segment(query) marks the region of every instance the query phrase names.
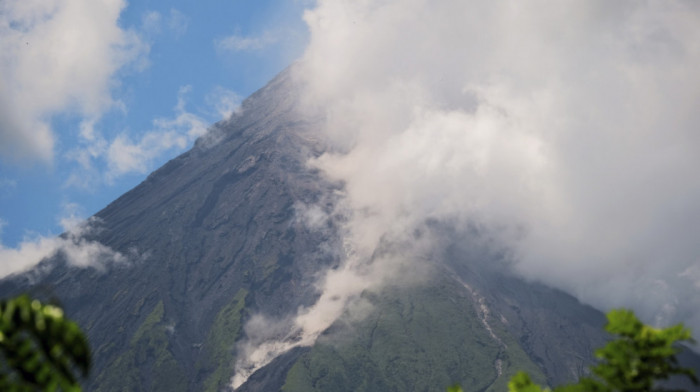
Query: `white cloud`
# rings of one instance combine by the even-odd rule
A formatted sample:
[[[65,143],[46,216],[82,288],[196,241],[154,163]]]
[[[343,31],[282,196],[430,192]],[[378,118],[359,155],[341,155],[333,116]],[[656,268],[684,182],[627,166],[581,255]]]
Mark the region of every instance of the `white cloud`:
[[[61,220],[65,231],[64,235],[57,237],[36,236],[32,238],[25,238],[20,244],[13,248],[9,248],[0,244],[0,278],[19,273],[25,272],[35,267],[43,260],[59,255],[71,266],[83,268],[91,267],[100,270],[113,263],[126,263],[134,256],[138,256],[137,252],[133,251],[128,255],[118,252],[103,244],[86,238],[95,233],[99,230],[99,221],[94,218],[87,220],[79,220],[72,214]]]
[[[220,86],[216,86],[205,98],[206,103],[215,110],[214,116],[215,115],[222,119],[227,119],[240,110],[240,106],[243,99],[242,97],[233,91],[224,88]]]
[[[111,92],[115,72],[136,60],[149,50],[133,31],[122,29],[118,24],[119,15],[127,4],[122,0],[53,0],[10,0],[0,3],[0,156],[4,159],[52,162],[56,136],[51,127],[51,115],[66,111],[89,117],[98,117],[114,104]]]
[[[154,36],[163,33],[166,28],[167,32],[176,38],[185,34],[189,26],[189,17],[177,9],[171,8],[168,15],[164,17],[160,12],[151,10],[146,12],[142,15],[142,24],[141,28],[144,33],[149,36]]]
[[[159,157],[164,153],[173,149],[181,151],[190,145],[196,138],[205,134],[207,130],[207,122],[198,116],[186,111],[185,104],[185,95],[192,89],[188,86],[180,88],[174,118],[158,118],[153,121],[154,129],[142,135],[137,142],[132,142],[128,136],[123,134],[116,137],[109,145],[107,152],[108,171],[106,175],[109,182],[119,176],[132,172],[145,173],[151,169],[150,164],[155,158]]]
[[[162,16],[159,12],[151,10],[146,12],[142,15],[142,24],[141,28],[146,34],[153,35],[160,33],[162,28]]]
[[[189,17],[183,13],[178,10],[174,8],[170,10],[168,20],[167,22],[169,30],[177,37],[184,35],[187,30],[189,26]]]
[[[95,120],[87,119],[80,125],[81,146],[68,152],[67,157],[79,164],[79,168],[70,176],[64,185],[88,189],[92,189],[99,182],[111,183],[121,176],[133,173],[143,174],[153,170],[153,163],[166,154],[183,151],[191,146],[196,139],[206,135],[211,143],[216,142],[216,135],[208,134],[208,124],[219,119],[227,118],[240,109],[241,96],[232,91],[217,85],[205,98],[207,106],[198,114],[188,111],[186,98],[191,90],[191,86],[182,86],[178,93],[177,103],[173,109],[174,115],[168,118],[155,118],[151,129],[138,135],[131,135],[124,132],[108,141],[95,127]],[[105,170],[99,170],[103,165]]]
[[[399,285],[414,284],[422,281],[430,275],[428,265],[431,258],[433,239],[427,232],[419,237],[382,239],[385,244],[389,242],[396,246],[392,252],[382,251],[367,253],[368,249],[356,246],[356,233],[347,231],[342,248],[342,253],[346,257],[343,264],[338,268],[333,268],[318,275],[317,288],[320,295],[317,301],[312,306],[300,308],[296,315],[286,320],[272,320],[260,315],[255,315],[246,326],[246,337],[239,344],[237,349],[238,355],[231,383],[233,389],[237,389],[255,372],[268,364],[278,356],[293,348],[313,345],[321,334],[343,315],[353,318],[363,318],[371,306],[361,295],[365,290],[373,290],[388,284]],[[321,207],[297,204],[295,208],[298,220],[312,230],[323,230],[324,223],[332,218]],[[371,227],[366,224],[363,228]]]
[[[179,91],[173,117],[167,118],[155,118],[151,129],[138,135],[130,135],[124,132],[108,141],[95,127],[95,123],[87,119],[81,125],[81,146],[68,152],[67,157],[79,164],[79,168],[66,180],[66,186],[73,186],[90,189],[101,181],[109,183],[122,176],[133,173],[143,174],[153,170],[153,162],[168,153],[184,151],[198,138],[207,134],[209,120],[186,109],[186,96],[191,90],[191,86],[183,86]],[[220,114],[231,114],[237,107],[237,94],[219,87],[214,89],[208,100],[214,118]]]
[[[235,34],[215,41],[215,45],[219,50],[226,51],[232,51],[236,52],[241,51],[255,51],[263,49],[279,41],[279,37],[268,30],[260,35],[256,36],[244,36],[239,34]]]
[[[694,171],[700,166],[700,138],[696,132],[700,119],[700,76],[700,8],[688,2],[583,1],[515,3],[468,1],[431,2],[420,0],[351,3],[327,0],[305,15],[312,34],[301,73],[309,82],[311,102],[329,112],[327,129],[336,146],[336,153],[328,153],[313,163],[332,178],[346,182],[347,200],[355,211],[370,211],[371,219],[357,213],[348,226],[355,246],[371,251],[386,233],[403,232],[429,219],[456,219],[479,224],[516,252],[518,270],[525,275],[568,290],[598,307],[633,306],[650,320],[660,313],[670,317],[667,321],[687,321],[700,330],[700,294],[677,275],[697,262],[700,245],[693,235],[700,230],[700,214],[700,184]]]
[[[445,221],[458,226],[472,224],[490,235],[492,241],[510,250],[520,274],[564,289],[600,308],[631,306],[646,319],[665,323],[683,321],[700,331],[700,296],[694,267],[700,254],[700,183],[696,174],[700,163],[700,73],[700,5],[687,1],[619,1],[587,0],[511,2],[476,0],[387,0],[382,2],[323,0],[305,15],[312,36],[298,73],[305,83],[308,109],[326,112],[325,131],[333,148],[311,164],[345,185],[345,206],[352,211],[345,227],[348,253],[346,265],[328,272],[327,280],[344,270],[348,280],[357,282],[338,298],[347,298],[367,286],[362,278],[385,261],[372,256],[388,243],[408,244],[402,250],[411,253],[410,237],[428,221]],[[321,284],[321,299],[312,309],[321,308],[334,287]],[[330,308],[324,315],[333,318],[339,312]]]

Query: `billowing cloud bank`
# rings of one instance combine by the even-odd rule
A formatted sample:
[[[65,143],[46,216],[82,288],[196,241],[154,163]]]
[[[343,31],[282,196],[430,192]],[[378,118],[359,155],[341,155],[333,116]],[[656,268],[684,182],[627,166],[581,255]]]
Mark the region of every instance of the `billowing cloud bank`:
[[[494,243],[510,250],[514,267],[522,275],[563,289],[603,310],[615,306],[633,307],[648,321],[662,323],[683,321],[700,332],[700,177],[696,172],[700,166],[700,3],[689,1],[573,1],[399,0],[365,1],[322,0],[305,15],[312,37],[298,72],[308,86],[306,106],[326,112],[325,130],[331,145],[329,152],[310,163],[331,178],[345,182],[344,209],[348,210],[345,238],[346,262],[319,280],[320,300],[270,336],[243,343],[233,387],[240,385],[248,375],[291,347],[309,344],[366,290],[401,275],[408,257],[429,260],[431,248],[441,246],[427,235],[417,242],[415,234],[429,221],[480,227]]]
[[[122,29],[117,22],[126,2],[122,0],[25,0],[19,1],[11,0],[0,2],[0,158],[29,161],[38,160],[52,162],[56,140],[49,118],[58,113],[76,113],[90,121],[96,120],[115,103],[111,95],[115,72],[136,60],[149,49],[133,31]]]
[[[597,307],[632,306],[647,318],[661,322],[684,321],[700,332],[700,175],[700,109],[700,3],[689,1],[432,1],[422,0],[350,1],[326,0],[305,15],[312,34],[302,73],[309,85],[309,104],[327,111],[327,130],[336,150],[313,162],[332,178],[346,182],[347,202],[356,213],[348,226],[353,244],[368,253],[374,249],[381,235],[408,232],[428,219],[474,222],[512,250],[518,272],[566,290]]]

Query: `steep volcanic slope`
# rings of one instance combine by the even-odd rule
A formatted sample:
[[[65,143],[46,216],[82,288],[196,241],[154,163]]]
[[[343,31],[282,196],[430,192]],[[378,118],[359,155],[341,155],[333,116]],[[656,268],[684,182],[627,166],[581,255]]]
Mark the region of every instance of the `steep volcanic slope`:
[[[286,71],[244,102],[241,113],[218,125],[190,151],[167,163],[138,186],[97,214],[99,230],[90,237],[130,257],[130,262],[108,265],[104,270],[67,268],[59,258],[46,261],[41,271],[7,280],[0,289],[5,296],[23,289],[59,297],[68,311],[88,332],[94,352],[94,368],[86,389],[93,391],[215,391],[229,389],[237,354],[236,343],[245,337],[244,325],[256,313],[286,317],[316,300],[315,282],[320,272],[341,262],[339,230],[331,221],[320,230],[310,228],[299,214],[299,206],[312,204],[330,210],[339,184],[330,184],[304,163],[323,149],[313,136],[317,122],[300,115],[296,110],[300,90]],[[412,391],[437,390],[458,381],[471,390],[503,390],[508,377],[521,368],[530,371],[536,379],[553,384],[576,378],[591,361],[590,352],[602,342],[602,315],[565,294],[511,276],[497,255],[445,229],[446,247],[436,258],[433,276],[413,286],[389,285],[383,290],[362,293],[368,307],[362,318],[347,313],[322,335],[313,347],[298,347],[282,355],[252,375],[239,391]]]
[[[192,150],[174,159],[152,174],[141,184],[98,213],[100,231],[91,238],[125,254],[139,254],[128,263],[112,266],[108,271],[55,268],[35,283],[61,299],[67,310],[87,330],[94,350],[95,364],[88,390],[201,390],[204,384],[215,390],[229,382],[233,358],[231,350],[249,308],[282,315],[313,299],[311,287],[315,272],[333,260],[317,250],[320,243],[328,243],[329,239],[309,231],[296,220],[294,204],[299,202],[316,203],[321,194],[330,193],[330,187],[303,165],[312,152],[313,143],[301,131],[309,126],[294,115],[295,91],[282,76],[244,102],[241,114],[230,121],[215,125],[209,138],[200,140]],[[21,278],[5,283],[4,293],[26,289],[29,280]]]
[[[590,356],[594,348],[604,344],[605,339],[601,332],[604,321],[603,315],[566,294],[537,284],[528,283],[503,271],[505,267],[496,255],[484,250],[476,242],[471,244],[460,243],[447,248],[443,254],[434,256],[442,262],[433,276],[425,282],[408,287],[390,284],[379,293],[365,293],[364,298],[374,305],[366,316],[358,320],[347,314],[332,326],[310,350],[303,352],[292,365],[284,364],[290,369],[281,380],[263,370],[260,377],[251,377],[251,386],[243,385],[242,391],[277,390],[281,385],[284,391],[434,391],[458,381],[469,390],[507,390],[507,382],[517,370],[526,370],[541,383],[556,385],[573,380],[585,373],[592,360]]]

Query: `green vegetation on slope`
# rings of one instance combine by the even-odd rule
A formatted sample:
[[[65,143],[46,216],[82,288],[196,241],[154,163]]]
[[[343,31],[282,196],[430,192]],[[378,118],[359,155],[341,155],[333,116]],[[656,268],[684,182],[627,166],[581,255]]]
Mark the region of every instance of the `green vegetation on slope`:
[[[205,356],[205,358],[197,364],[198,370],[207,374],[205,385],[205,391],[210,392],[215,392],[221,390],[225,385],[229,383],[231,375],[231,365],[234,360],[233,349],[235,342],[238,338],[242,329],[241,320],[242,311],[245,307],[245,299],[248,293],[246,289],[240,289],[228,305],[223,308],[217,315],[207,338],[202,348]]]
[[[174,358],[169,349],[169,341],[167,327],[163,319],[164,313],[163,301],[159,301],[134,334],[129,343],[129,348],[102,372],[98,377],[96,391],[122,391],[126,392],[139,391],[185,391],[187,387],[187,380],[184,372]]]
[[[399,391],[403,392],[435,390],[436,385],[446,386],[458,382],[474,391],[503,390],[515,369],[528,369],[539,381],[545,378],[513,339],[508,338],[501,328],[496,329],[497,320],[489,320],[500,341],[491,336],[476,312],[471,296],[454,294],[464,292],[457,287],[446,287],[450,283],[444,283],[437,287],[420,287],[412,289],[388,289],[379,295],[364,295],[373,305],[371,313],[358,322],[336,323],[327,336],[322,337],[308,353],[302,355],[289,371],[283,388],[285,392],[342,391]],[[502,373],[499,378],[497,359]]]

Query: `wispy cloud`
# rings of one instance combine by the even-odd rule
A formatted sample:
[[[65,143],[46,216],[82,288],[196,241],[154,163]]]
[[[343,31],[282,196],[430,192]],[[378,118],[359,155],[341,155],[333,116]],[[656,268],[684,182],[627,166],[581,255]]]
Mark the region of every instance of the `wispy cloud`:
[[[176,37],[185,34],[189,26],[189,17],[183,13],[176,9],[171,9],[168,16],[167,25],[169,29]]]
[[[217,85],[205,98],[205,101],[208,106],[214,110],[213,115],[217,116],[222,119],[227,119],[240,110],[243,97],[233,91],[227,89]]]
[[[72,214],[61,219],[61,225],[65,231],[62,236],[39,236],[27,237],[15,247],[5,247],[0,242],[0,279],[10,275],[25,272],[37,266],[42,261],[57,256],[62,257],[68,265],[81,268],[94,268],[101,270],[114,263],[125,263],[141,257],[135,249],[130,250],[128,254],[121,253],[97,241],[88,238],[100,231],[100,222],[95,218],[84,220],[78,218]],[[0,228],[4,225],[0,220]]]
[[[187,86],[180,89],[174,118],[159,118],[153,121],[154,129],[144,134],[135,143],[125,134],[118,135],[109,145],[107,149],[107,156],[108,170],[106,174],[108,182],[117,177],[129,173],[146,173],[150,168],[150,164],[153,160],[169,150],[183,150],[198,137],[206,133],[207,123],[201,118],[185,110],[185,95],[191,88]]]
[[[279,40],[279,36],[269,31],[268,31],[256,36],[245,36],[237,33],[217,40],[215,42],[216,48],[222,51],[232,51],[236,52],[243,51],[255,51],[263,49],[278,42]]]
[[[185,34],[189,26],[189,17],[177,9],[171,8],[168,14],[164,16],[164,15],[157,11],[148,11],[143,14],[141,20],[141,30],[148,36],[153,36],[166,33],[176,38]]]
[[[10,194],[15,191],[15,190],[17,186],[17,181],[13,179],[2,178],[1,180],[0,178],[0,196],[5,196]]]
[[[160,12],[154,11],[147,11],[142,15],[141,22],[141,30],[147,34],[152,35],[160,33],[162,28],[162,16]]]
[[[154,169],[153,163],[168,154],[184,151],[198,138],[207,134],[209,124],[219,119],[228,117],[240,107],[240,98],[236,93],[221,87],[214,88],[206,97],[207,106],[200,115],[187,110],[187,96],[192,90],[190,86],[182,86],[178,92],[177,103],[173,109],[173,117],[156,118],[152,122],[152,128],[136,136],[124,132],[109,140],[102,136],[102,133],[95,129],[95,123],[85,120],[81,125],[81,146],[68,152],[67,158],[78,163],[78,167],[66,182],[66,186],[74,186],[87,189],[93,188],[101,182],[109,184],[122,176],[134,173],[144,174]]]
[[[69,1],[10,0],[0,3],[0,159],[52,162],[56,137],[50,123],[51,115],[67,111],[83,116],[98,118],[115,103],[111,93],[115,73],[129,64],[134,64],[148,52],[148,46],[143,43],[134,31],[123,29],[118,22],[120,13],[127,4],[122,1],[97,2],[86,0]]]

